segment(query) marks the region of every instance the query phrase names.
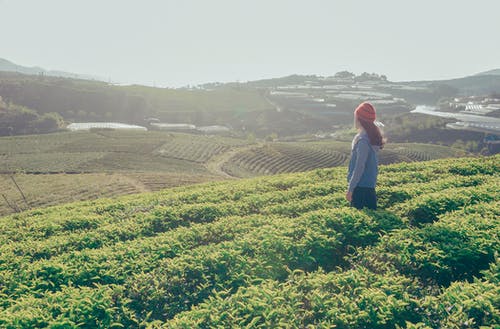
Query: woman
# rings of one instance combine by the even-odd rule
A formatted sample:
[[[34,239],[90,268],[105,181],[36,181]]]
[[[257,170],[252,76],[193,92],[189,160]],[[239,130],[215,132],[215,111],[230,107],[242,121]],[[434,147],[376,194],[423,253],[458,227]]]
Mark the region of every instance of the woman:
[[[352,142],[352,149],[347,178],[348,184],[348,190],[346,194],[346,198],[354,208],[361,209],[365,207],[371,209],[377,209],[377,201],[375,188],[378,172],[378,152],[383,146],[385,141],[380,130],[375,124],[376,114],[375,109],[370,103],[364,102],[359,105],[354,112],[355,120],[355,126],[358,130],[358,134],[354,138]]]

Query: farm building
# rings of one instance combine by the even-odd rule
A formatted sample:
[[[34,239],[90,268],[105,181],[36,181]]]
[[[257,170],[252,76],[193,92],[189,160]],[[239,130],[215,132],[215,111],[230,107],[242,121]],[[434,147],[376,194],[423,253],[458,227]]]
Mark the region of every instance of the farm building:
[[[213,126],[208,126],[198,127],[197,130],[202,132],[205,133],[219,133],[231,131],[229,130],[231,129],[225,126],[215,125],[211,125]]]
[[[111,129],[130,130],[134,130],[147,131],[147,128],[142,126],[111,122],[85,122],[81,123],[75,123],[69,124],[66,128],[72,131],[77,131],[95,129]]]
[[[161,130],[178,131],[186,131],[195,130],[196,126],[191,124],[183,123],[153,123],[155,122],[151,123],[151,126]]]

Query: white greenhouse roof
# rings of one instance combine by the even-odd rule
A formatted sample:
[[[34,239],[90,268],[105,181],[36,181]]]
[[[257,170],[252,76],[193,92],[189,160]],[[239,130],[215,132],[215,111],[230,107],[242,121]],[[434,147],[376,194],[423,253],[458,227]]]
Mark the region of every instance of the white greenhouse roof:
[[[146,131],[147,129],[146,127],[121,123],[111,122],[82,122],[80,123],[72,123],[67,126],[67,130],[68,129],[72,131],[85,130],[89,130],[93,128],[99,128],[120,129],[126,129],[139,130]]]

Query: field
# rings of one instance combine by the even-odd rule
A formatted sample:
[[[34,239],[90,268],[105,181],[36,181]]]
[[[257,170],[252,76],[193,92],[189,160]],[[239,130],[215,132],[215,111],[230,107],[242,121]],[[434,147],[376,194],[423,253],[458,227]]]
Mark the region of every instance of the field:
[[[499,156],[484,158],[449,159],[417,163],[404,163],[381,167],[378,192],[380,209],[376,211],[359,211],[348,207],[345,198],[345,168],[320,169],[307,172],[175,188],[154,193],[75,203],[44,209],[36,209],[0,219],[0,328],[99,328],[277,328],[497,328],[500,324],[500,296],[498,251],[500,247]]]
[[[351,142],[343,142],[327,141],[329,142],[274,143],[248,149],[236,154],[223,165],[223,169],[231,175],[239,177],[251,177],[259,175],[304,171],[313,169],[335,167],[347,164],[350,157],[351,147]],[[463,156],[465,152],[448,147],[428,144],[404,143],[394,144],[390,143],[379,153],[379,160],[381,164],[388,164],[402,162],[424,161],[428,160],[452,157]]]
[[[134,171],[145,172],[152,171],[191,172],[202,173],[207,172],[201,164],[213,156],[232,146],[244,145],[247,141],[233,138],[215,137],[207,137],[199,135],[161,132],[107,131],[97,131],[95,132],[78,132],[9,137],[0,138],[0,160],[2,164],[2,173],[22,172],[27,173],[53,173]]]
[[[247,141],[241,139],[160,132],[97,131],[93,132],[64,133],[9,137],[0,138],[0,215],[36,207],[59,204],[74,201],[153,191],[175,186],[218,180],[225,177],[207,169],[206,165],[209,160],[233,147],[247,145]]]
[[[19,174],[13,175],[15,181],[11,180],[11,175],[0,175],[0,216],[19,211],[83,200],[91,200],[99,198],[156,191],[175,186],[194,184],[203,182],[220,180],[221,177],[208,174],[192,174],[152,172],[140,173],[126,172],[121,173],[47,174]],[[16,184],[20,187],[21,193],[17,188]],[[24,193],[25,201],[21,192]]]
[[[350,154],[350,143],[330,141],[326,142],[258,142],[237,138],[151,131],[146,132],[96,130],[91,132],[64,133],[8,137],[0,138],[0,216],[21,210],[75,201],[161,190],[169,187],[232,178],[251,177],[270,174],[302,171],[346,165]],[[409,162],[459,156],[464,153],[451,148],[424,144],[389,144],[381,154],[381,163],[385,164],[405,161]]]

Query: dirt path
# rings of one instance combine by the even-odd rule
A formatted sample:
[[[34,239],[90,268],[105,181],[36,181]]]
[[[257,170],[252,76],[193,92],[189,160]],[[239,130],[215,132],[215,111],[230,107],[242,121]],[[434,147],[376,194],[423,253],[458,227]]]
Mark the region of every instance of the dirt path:
[[[133,186],[137,191],[137,193],[142,193],[149,192],[152,190],[149,188],[137,179],[134,178],[126,175],[127,174],[119,174],[119,179],[129,185]]]
[[[209,172],[222,176],[226,178],[236,179],[241,177],[233,176],[229,174],[223,170],[223,165],[228,161],[235,155],[240,152],[241,152],[261,146],[262,144],[258,143],[241,147],[236,147],[232,148],[228,151],[219,154],[211,158],[205,165],[205,166]]]
[[[281,112],[282,110],[280,106],[276,103],[270,100],[267,95],[264,95],[265,100],[272,106],[275,108],[277,112]]]

